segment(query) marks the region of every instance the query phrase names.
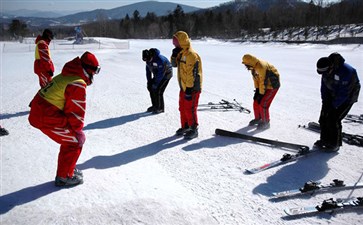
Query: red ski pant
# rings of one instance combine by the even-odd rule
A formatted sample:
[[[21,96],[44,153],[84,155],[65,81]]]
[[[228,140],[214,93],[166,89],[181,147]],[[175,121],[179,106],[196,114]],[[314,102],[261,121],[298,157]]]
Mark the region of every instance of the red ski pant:
[[[255,119],[261,119],[262,122],[269,122],[270,120],[269,108],[274,98],[278,91],[278,89],[267,89],[259,104],[255,99],[253,105]]]
[[[50,138],[61,145],[58,157],[57,176],[65,178],[68,177],[72,177],[76,166],[77,161],[82,151],[82,147],[79,147],[78,141],[76,135],[74,131],[66,128],[55,128],[51,129],[42,129],[40,130]]]
[[[190,100],[186,100],[185,97],[185,92],[181,90],[179,94],[179,107],[180,115],[181,127],[185,129],[186,125],[190,127],[197,127],[198,125],[197,109],[199,100],[199,97],[201,92],[192,92],[192,99]]]
[[[45,87],[52,79],[52,77],[47,73],[42,72],[37,74],[39,79],[39,84],[41,88]]]

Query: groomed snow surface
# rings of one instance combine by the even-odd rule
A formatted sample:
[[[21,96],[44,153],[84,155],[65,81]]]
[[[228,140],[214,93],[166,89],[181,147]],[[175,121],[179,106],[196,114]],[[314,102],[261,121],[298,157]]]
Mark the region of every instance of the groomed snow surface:
[[[326,184],[337,178],[342,179],[347,183],[363,182],[363,148],[344,143],[338,153],[316,153],[294,162],[252,175],[244,174],[245,170],[281,158],[284,153],[293,153],[288,150],[226,137],[214,136],[214,130],[219,128],[266,138],[312,146],[320,135],[297,127],[318,120],[321,105],[320,92],[320,78],[317,74],[315,66],[318,59],[333,52],[340,52],[348,63],[357,69],[361,82],[363,81],[363,47],[359,45],[321,45],[303,44],[299,45],[273,44],[233,43],[207,40],[192,40],[192,45],[202,58],[204,82],[199,104],[237,99],[245,107],[252,110],[253,82],[250,74],[241,63],[241,57],[248,52],[271,63],[280,71],[282,85],[270,109],[271,117],[271,128],[262,132],[246,127],[254,115],[236,112],[199,111],[199,138],[188,141],[173,135],[180,126],[178,106],[179,89],[176,78],[176,71],[165,92],[165,113],[154,115],[145,112],[151,103],[146,86],[145,65],[141,58],[141,50],[156,47],[169,58],[173,47],[170,40],[129,40],[129,49],[105,48],[92,44],[66,49],[62,41],[53,43],[51,51],[57,75],[65,64],[88,49],[98,57],[102,68],[100,74],[95,77],[94,84],[87,88],[87,109],[84,129],[87,139],[77,166],[84,171],[84,184],[71,188],[56,188],[54,183],[59,145],[28,124],[29,103],[39,88],[37,76],[33,73],[34,45],[5,42],[1,42],[1,125],[10,131],[10,135],[1,137],[1,174],[0,223],[16,225],[31,224],[131,224],[170,225],[193,224],[197,225],[228,224],[248,225],[275,224],[363,224],[362,209],[333,214],[323,214],[291,219],[285,217],[284,208],[315,205],[330,197],[345,198],[363,196],[363,188],[275,201],[270,201],[271,193],[299,187],[309,180],[320,180]],[[363,135],[362,124],[343,123],[343,132]],[[363,92],[351,110],[350,114],[363,114]],[[115,39],[95,38],[103,43],[115,43]]]

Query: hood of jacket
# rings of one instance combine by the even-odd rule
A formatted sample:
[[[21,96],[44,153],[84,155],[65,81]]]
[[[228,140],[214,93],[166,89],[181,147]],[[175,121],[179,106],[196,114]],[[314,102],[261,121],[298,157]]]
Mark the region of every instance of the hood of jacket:
[[[63,68],[61,73],[62,73],[63,76],[78,76],[84,80],[87,84],[88,85],[90,85],[92,82],[89,77],[86,76],[83,68],[82,65],[81,61],[79,57],[77,57],[72,60],[66,63]]]
[[[245,54],[242,58],[242,64],[249,66],[255,67],[256,63],[257,64],[259,60],[254,56],[249,54]]]
[[[187,49],[191,46],[189,37],[187,33],[183,31],[179,31],[177,32],[172,36],[176,37],[179,43],[181,48],[183,49]]]
[[[39,41],[43,40],[44,41],[49,45],[50,41],[49,40],[43,39],[41,35],[38,35],[36,39],[35,38],[35,43],[36,45]]]

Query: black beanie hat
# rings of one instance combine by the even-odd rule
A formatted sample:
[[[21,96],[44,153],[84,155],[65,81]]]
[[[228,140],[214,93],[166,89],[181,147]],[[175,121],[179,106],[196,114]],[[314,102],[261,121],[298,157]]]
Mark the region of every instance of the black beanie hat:
[[[329,69],[330,65],[330,61],[328,57],[324,57],[320,58],[317,62],[316,67],[317,65],[317,73],[320,74],[326,73]]]

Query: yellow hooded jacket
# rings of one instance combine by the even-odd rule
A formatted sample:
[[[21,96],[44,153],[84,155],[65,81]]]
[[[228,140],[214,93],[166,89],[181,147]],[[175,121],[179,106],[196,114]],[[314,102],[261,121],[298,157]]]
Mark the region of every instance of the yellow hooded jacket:
[[[251,72],[253,77],[254,83],[254,87],[259,89],[259,93],[263,95],[264,94],[266,89],[275,89],[280,87],[280,76],[276,68],[272,65],[265,61],[259,59],[249,54],[245,54],[242,58],[242,64],[252,67],[252,68]]]
[[[173,67],[177,67],[177,77],[180,88],[184,91],[188,88],[192,88],[193,91],[201,91],[202,87],[202,62],[200,56],[192,49],[188,35],[188,34],[182,31],[179,31],[174,34],[174,37],[178,39],[179,44],[182,49],[175,58],[171,56],[171,60]]]

